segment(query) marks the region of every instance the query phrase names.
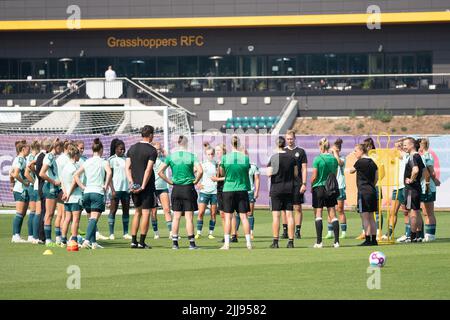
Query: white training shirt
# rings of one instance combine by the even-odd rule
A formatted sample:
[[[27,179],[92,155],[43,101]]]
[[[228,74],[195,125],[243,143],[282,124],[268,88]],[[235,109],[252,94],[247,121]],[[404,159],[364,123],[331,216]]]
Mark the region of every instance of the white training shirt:
[[[86,179],[86,181],[84,193],[96,193],[104,195],[104,191],[103,187],[105,183],[106,170],[105,169],[108,163],[107,161],[98,156],[94,156],[86,160],[82,165],[83,166]]]

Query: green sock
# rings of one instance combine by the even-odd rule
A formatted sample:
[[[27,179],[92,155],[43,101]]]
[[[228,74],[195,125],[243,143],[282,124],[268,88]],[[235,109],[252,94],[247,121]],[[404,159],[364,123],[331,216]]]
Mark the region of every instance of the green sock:
[[[96,226],[96,219],[90,218],[88,224],[86,234],[86,239],[90,241],[91,241],[92,244],[94,239],[95,242],[95,236],[97,224]]]
[[[346,223],[342,223],[341,226],[341,230],[342,232],[346,232],[347,230],[347,224]]]
[[[110,235],[114,234],[115,217],[115,215],[111,214],[108,215],[108,219],[109,231]]]
[[[436,231],[436,224],[426,224],[425,227],[425,232],[426,234],[435,235]]]
[[[254,221],[255,223],[254,215],[252,215],[248,217],[248,220],[250,225],[250,229],[253,230],[254,230]]]
[[[405,226],[405,235],[408,237],[410,237],[411,233],[411,228],[409,223],[408,222]]]
[[[13,221],[13,235],[20,234],[22,222],[23,222],[23,217],[20,213],[16,213],[16,214]]]
[[[122,217],[123,228],[123,232],[124,234],[128,234],[129,220],[129,214],[123,214]]]
[[[170,220],[171,221],[166,221],[166,223],[169,233],[172,229],[172,221]]]
[[[33,238],[35,239],[39,239],[39,231],[40,215],[36,214],[34,217],[33,224]]]
[[[203,220],[198,219],[197,222],[197,231],[200,231],[201,233],[203,226]]]
[[[209,223],[209,231],[214,231],[215,226],[216,222],[215,220],[210,220]]]
[[[29,236],[33,236],[33,225],[35,214],[35,212],[30,212],[29,216],[28,217],[28,234]]]
[[[328,223],[328,228],[327,226],[328,232],[332,232],[333,230],[333,225],[330,223]]]
[[[154,232],[157,232],[158,230],[158,224],[156,219],[154,220],[152,220],[152,227]]]

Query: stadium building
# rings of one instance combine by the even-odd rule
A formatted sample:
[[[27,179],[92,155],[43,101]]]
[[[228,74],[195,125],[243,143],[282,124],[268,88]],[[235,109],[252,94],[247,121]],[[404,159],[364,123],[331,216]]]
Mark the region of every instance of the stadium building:
[[[428,109],[434,113],[448,113],[450,103],[449,77],[450,69],[450,3],[445,0],[381,0],[376,2],[363,0],[342,1],[330,0],[251,0],[241,1],[219,0],[89,0],[69,1],[51,0],[15,1],[0,1],[0,105],[38,106],[45,102],[60,105],[75,97],[54,98],[64,92],[67,79],[103,77],[108,66],[112,65],[118,76],[140,81],[180,105],[195,113],[205,129],[222,127],[227,119],[233,117],[269,116],[276,117],[286,105],[286,98],[294,94],[298,99],[297,110],[304,115],[348,115],[351,110],[363,115],[382,106],[400,114],[416,108]],[[138,97],[142,90],[124,87],[121,97]],[[66,79],[58,82],[34,81],[40,79]]]

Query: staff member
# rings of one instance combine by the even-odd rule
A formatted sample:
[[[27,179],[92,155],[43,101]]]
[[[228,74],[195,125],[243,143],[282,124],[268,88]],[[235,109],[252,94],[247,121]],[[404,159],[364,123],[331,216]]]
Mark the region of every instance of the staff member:
[[[354,152],[357,159],[353,167],[350,171],[351,174],[357,173],[358,203],[358,211],[361,215],[362,222],[365,234],[365,241],[360,245],[365,246],[378,245],[376,237],[377,229],[376,223],[374,219],[374,212],[378,212],[378,204],[376,186],[378,178],[378,167],[372,159],[368,157],[368,152],[366,144],[359,144],[355,146]]]
[[[154,127],[147,125],[142,128],[141,132],[142,140],[131,146],[127,153],[126,166],[126,173],[130,186],[130,190],[132,194],[132,198],[135,208],[135,212],[132,223],[131,234],[132,238],[131,243],[131,248],[148,249],[152,248],[144,242],[149,228],[150,210],[156,207],[155,190],[155,176],[153,172],[153,167],[157,158],[157,150],[150,144],[153,141]],[[137,234],[139,227],[141,232],[139,244],[137,242]]]
[[[337,204],[337,195],[331,196],[326,193],[325,185],[329,175],[337,173],[338,164],[337,160],[329,152],[330,145],[326,138],[323,138],[319,141],[320,155],[316,157],[313,162],[313,170],[311,179],[312,191],[312,204],[314,209],[315,219],[315,223],[317,238],[316,244],[314,244],[314,248],[323,248],[322,239],[322,234],[323,228],[322,215],[323,207],[326,207],[328,212],[328,219],[332,222],[335,239],[334,242],[334,247],[339,248],[339,222],[336,213],[335,207]]]
[[[297,239],[301,239],[301,226],[303,218],[302,207],[303,202],[304,204],[304,193],[306,192],[307,172],[307,156],[305,150],[297,146],[296,145],[296,139],[294,130],[288,130],[285,137],[286,138],[287,146],[285,147],[285,151],[296,159],[299,174],[298,175],[294,182],[295,188],[294,196],[295,226],[295,235]]]
[[[409,212],[409,217],[411,230],[410,239],[411,242],[421,242],[420,233],[422,230],[423,221],[420,212],[421,208],[420,203],[421,192],[422,194],[421,182],[425,166],[420,155],[417,151],[420,146],[414,138],[408,137],[403,142],[403,149],[409,155],[409,159],[405,167],[405,172],[404,176],[405,180],[405,192],[406,208]]]
[[[202,177],[203,173],[202,167],[198,161],[196,155],[187,151],[188,141],[186,137],[180,136],[178,140],[179,150],[172,153],[167,156],[158,173],[161,178],[168,183],[173,186],[171,198],[172,207],[174,214],[172,224],[172,238],[173,244],[172,249],[179,249],[178,237],[179,225],[181,216],[184,215],[186,220],[186,230],[190,244],[189,249],[193,250],[198,248],[195,243],[193,217],[194,211],[198,210],[197,199],[197,193],[194,186],[199,182]],[[172,180],[166,176],[165,171],[170,166],[172,173]]]
[[[273,242],[270,248],[279,248],[279,234],[280,212],[285,210],[288,224],[288,234],[289,240],[286,248],[294,248],[294,222],[293,211],[294,207],[293,203],[294,198],[292,194],[296,193],[294,180],[298,177],[298,168],[295,158],[288,154],[285,150],[286,141],[283,137],[279,137],[276,141],[277,149],[276,154],[272,155],[268,164],[268,176],[270,176],[271,181],[270,192],[273,221],[272,227],[273,233]]]
[[[247,217],[247,213],[250,209],[248,194],[250,187],[249,174],[250,164],[249,157],[239,150],[240,146],[240,142],[238,136],[233,136],[231,141],[232,147],[232,152],[222,157],[220,168],[221,175],[225,176],[225,182],[223,190],[223,206],[225,214],[225,224],[224,245],[220,248],[224,250],[229,249],[232,216],[236,211],[240,216],[244,230],[246,240],[247,248],[252,249],[250,230],[249,223]]]

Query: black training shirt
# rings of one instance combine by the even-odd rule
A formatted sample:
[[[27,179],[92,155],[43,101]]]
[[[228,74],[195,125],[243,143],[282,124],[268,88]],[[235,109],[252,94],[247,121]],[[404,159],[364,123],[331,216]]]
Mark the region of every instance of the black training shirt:
[[[268,166],[273,168],[271,179],[270,195],[279,194],[292,194],[294,190],[294,172],[296,164],[296,159],[287,153],[279,153],[272,155],[269,161]]]
[[[378,168],[375,162],[370,158],[361,158],[355,162],[354,167],[357,171],[357,182],[358,192],[365,194],[373,192],[376,192],[375,179]]]
[[[127,158],[130,158],[131,164],[131,170],[133,181],[138,184],[142,185],[145,172],[149,160],[155,162],[157,158],[157,152],[155,148],[149,143],[143,142],[138,142],[130,147],[127,153]],[[146,188],[155,189],[155,177],[152,170],[149,182]]]
[[[285,146],[284,151],[288,154],[295,158],[298,169],[298,176],[294,181],[294,182],[296,186],[300,186],[302,183],[302,165],[303,163],[307,163],[307,156],[305,150],[299,147],[296,147],[292,150]]]
[[[405,187],[411,189],[415,189],[421,191],[421,182],[423,170],[425,166],[419,153],[415,153],[414,155],[410,156],[408,161],[405,167],[404,178],[404,179],[409,178],[411,178],[412,172],[412,170],[414,166],[418,166],[419,170],[419,171],[413,183],[409,184],[405,183]]]

